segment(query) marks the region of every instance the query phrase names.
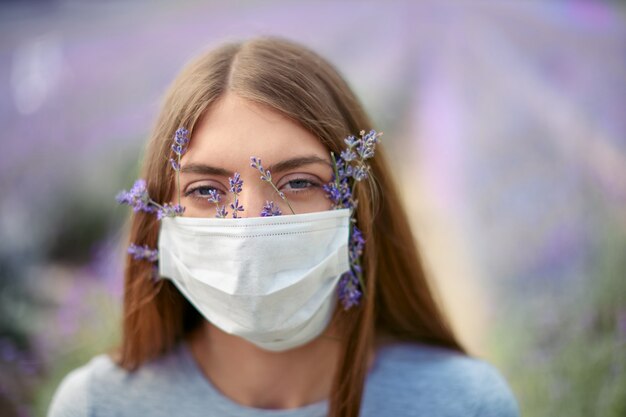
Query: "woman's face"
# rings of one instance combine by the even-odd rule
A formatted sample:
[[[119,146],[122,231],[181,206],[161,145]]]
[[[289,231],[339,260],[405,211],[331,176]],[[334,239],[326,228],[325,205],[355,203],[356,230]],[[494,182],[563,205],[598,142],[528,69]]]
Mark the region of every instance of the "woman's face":
[[[292,214],[288,206],[269,183],[262,181],[258,170],[250,166],[250,157],[261,158],[263,167],[270,170],[273,183],[285,196],[296,214],[327,210],[331,208],[331,204],[322,188],[332,178],[332,167],[329,152],[315,136],[293,121],[273,110],[239,97],[232,93],[228,93],[215,103],[195,127],[188,150],[182,157],[180,175],[181,203],[186,209],[184,215],[188,217],[216,217],[216,204],[208,202],[209,192],[214,189],[221,195],[220,205],[226,205],[228,217],[232,217],[232,210],[229,206],[234,197],[229,191],[229,179],[238,171],[243,181],[243,188],[238,198],[245,211],[238,213],[238,217],[259,217],[266,201],[272,201],[279,206],[284,215]]]

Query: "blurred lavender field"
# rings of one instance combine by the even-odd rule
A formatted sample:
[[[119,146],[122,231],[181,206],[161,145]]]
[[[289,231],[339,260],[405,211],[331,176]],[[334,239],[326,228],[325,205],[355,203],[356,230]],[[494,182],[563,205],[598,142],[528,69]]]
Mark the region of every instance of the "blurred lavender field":
[[[248,1],[226,6],[224,2],[17,2],[0,4],[0,115],[2,145],[0,167],[0,416],[43,416],[60,378],[95,354],[115,347],[119,334],[124,223],[129,211],[115,205],[115,192],[130,186],[137,175],[141,154],[166,86],[191,57],[219,43],[267,33],[303,42],[330,59],[347,78],[384,134],[422,249],[459,334],[471,351],[497,365],[511,384],[525,416],[625,416],[626,410],[626,10],[616,3],[525,1],[429,1],[380,2]]]

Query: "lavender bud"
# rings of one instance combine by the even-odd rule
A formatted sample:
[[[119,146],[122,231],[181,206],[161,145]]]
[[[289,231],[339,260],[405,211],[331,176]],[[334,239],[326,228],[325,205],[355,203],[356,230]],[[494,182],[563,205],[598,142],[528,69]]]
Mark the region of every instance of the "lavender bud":
[[[263,217],[277,216],[282,215],[282,213],[279,207],[275,205],[276,204],[272,201],[266,201],[266,202],[260,214],[262,218]]]
[[[225,206],[221,205],[223,206],[217,206],[216,209],[216,217],[219,218],[226,218],[228,214],[228,211],[226,211]]]
[[[158,251],[155,249],[151,249],[146,245],[141,246],[131,243],[127,250],[128,254],[132,255],[133,259],[138,260],[146,260],[150,262],[156,262],[158,259]]]
[[[233,210],[232,217],[234,218],[238,218],[238,214],[236,213],[243,211],[243,206],[239,205],[239,201],[237,197],[235,197],[234,202],[230,204],[230,208]]]
[[[169,203],[165,203],[163,207],[159,207],[157,211],[157,219],[160,220],[166,217],[175,217],[180,216],[184,213],[185,209],[182,205],[173,205]]]
[[[242,190],[243,183],[243,179],[242,181],[238,172],[235,172],[233,178],[229,178],[229,180],[230,192],[234,194],[240,194]]]
[[[208,202],[210,203],[214,203],[216,204],[220,202],[221,198],[221,197],[218,191],[214,189],[211,189],[209,192]]]

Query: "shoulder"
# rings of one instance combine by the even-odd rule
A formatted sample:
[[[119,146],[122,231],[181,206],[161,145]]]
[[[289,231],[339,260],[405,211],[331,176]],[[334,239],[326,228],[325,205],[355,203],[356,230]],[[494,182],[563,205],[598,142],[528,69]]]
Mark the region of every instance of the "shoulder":
[[[54,395],[48,411],[48,417],[74,417],[108,415],[138,415],[142,413],[154,416],[154,407],[159,404],[158,399],[167,393],[173,379],[177,381],[181,380],[179,373],[183,372],[176,350],[154,361],[145,364],[135,371],[129,371],[119,366],[107,355],[96,356],[85,365],[70,372],[62,381]]]
[[[405,416],[407,410],[415,410],[415,415],[422,413],[433,416],[455,415],[484,416],[519,416],[518,406],[515,398],[505,380],[497,369],[485,361],[442,348],[432,347],[415,343],[400,343],[380,348],[368,378],[367,393],[374,400],[388,398],[392,394]]]
[[[54,395],[48,411],[48,417],[83,416],[90,415],[90,397],[89,388],[92,377],[94,373],[105,373],[114,365],[108,356],[101,355],[94,358],[87,364],[70,372],[61,382]]]

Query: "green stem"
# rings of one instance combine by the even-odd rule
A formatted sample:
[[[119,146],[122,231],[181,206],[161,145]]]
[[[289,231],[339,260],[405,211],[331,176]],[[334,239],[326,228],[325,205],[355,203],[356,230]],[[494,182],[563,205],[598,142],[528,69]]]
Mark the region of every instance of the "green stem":
[[[181,157],[179,153],[178,155],[178,163],[177,178],[178,199],[178,204],[180,207],[181,201],[181,196],[180,177],[180,168],[181,170],[180,163]]]
[[[165,207],[163,206],[151,199],[149,199],[149,202],[154,205],[158,207],[158,208],[165,209]]]
[[[288,200],[284,194],[280,192],[272,181],[269,181],[269,182],[279,196],[288,206],[292,214],[295,214],[295,212],[290,204]]]
[[[333,152],[331,152],[331,157],[333,165],[333,168],[335,176],[335,183],[338,188],[340,184],[339,181],[339,177],[337,164],[335,156]]]

